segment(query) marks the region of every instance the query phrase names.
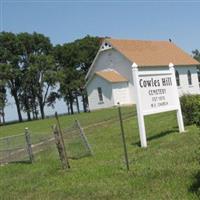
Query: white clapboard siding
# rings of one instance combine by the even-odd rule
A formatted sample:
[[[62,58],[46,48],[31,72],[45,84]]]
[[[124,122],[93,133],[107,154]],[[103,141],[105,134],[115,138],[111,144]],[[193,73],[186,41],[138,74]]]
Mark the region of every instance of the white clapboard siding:
[[[117,51],[114,49],[110,49],[105,51],[100,52],[100,53],[93,67],[91,72],[90,77],[97,71],[112,69],[118,72],[119,73],[129,81],[128,88],[129,86],[130,97],[131,103],[134,104],[135,102],[134,88],[133,84],[132,69],[132,63],[125,57]],[[90,82],[89,84],[91,84]]]
[[[200,94],[200,90],[199,85],[197,73],[197,67],[195,66],[188,66],[190,67],[182,66],[184,67],[179,66],[174,68],[179,72],[180,82],[180,86],[178,86],[179,97],[180,96],[184,94]],[[188,78],[187,74],[188,70],[190,70],[192,78],[192,85],[189,85],[188,82]]]
[[[122,82],[118,83],[113,83],[112,85],[112,89],[113,95],[114,105],[117,105],[118,103],[118,102],[122,105],[129,104],[131,103],[130,98],[130,94],[128,84],[127,82]]]
[[[88,97],[89,105],[89,109],[92,110],[103,108],[106,108],[111,107],[115,104],[113,103],[112,88],[112,84],[111,84],[107,81],[98,76],[95,75],[88,85],[87,88]],[[99,99],[97,87],[101,87],[103,96],[103,102],[100,102]]]

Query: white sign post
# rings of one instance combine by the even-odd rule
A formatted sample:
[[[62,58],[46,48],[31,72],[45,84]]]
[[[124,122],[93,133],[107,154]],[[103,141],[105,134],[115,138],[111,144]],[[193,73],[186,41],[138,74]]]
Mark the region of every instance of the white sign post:
[[[132,71],[136,96],[136,102],[138,122],[140,135],[141,147],[147,147],[146,133],[145,129],[144,116],[157,113],[171,111],[176,110],[177,114],[177,119],[180,132],[184,132],[184,127],[182,115],[176,82],[174,66],[171,62],[168,69],[158,70],[144,70],[145,68],[138,70],[137,64],[133,63],[132,67]]]

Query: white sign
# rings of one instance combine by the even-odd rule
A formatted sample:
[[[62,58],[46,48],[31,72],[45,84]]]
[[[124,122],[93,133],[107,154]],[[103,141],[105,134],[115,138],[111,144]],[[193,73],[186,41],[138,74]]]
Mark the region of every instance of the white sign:
[[[177,111],[177,118],[180,132],[184,132],[184,128],[182,116],[179,99],[178,92],[176,84],[174,68],[172,64],[170,64],[169,68],[164,70],[156,70],[150,71],[146,70],[138,71],[138,68],[136,64],[133,64],[133,73],[134,83],[136,91],[136,101],[138,120],[140,135],[141,146],[146,148],[147,144],[146,139],[146,134],[144,120],[144,116],[146,115],[175,110]]]
[[[170,110],[175,110],[177,107],[177,102],[176,100],[175,102],[173,97],[175,92],[174,87],[176,87],[175,83],[173,83],[172,78],[172,74],[165,74],[161,75],[139,75],[139,84],[141,96],[141,101],[143,113],[144,115],[167,111]]]

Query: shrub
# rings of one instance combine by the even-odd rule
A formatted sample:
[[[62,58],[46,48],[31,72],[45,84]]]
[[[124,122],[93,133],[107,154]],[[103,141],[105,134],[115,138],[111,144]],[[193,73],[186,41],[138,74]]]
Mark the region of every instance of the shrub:
[[[181,106],[183,115],[183,117],[185,125],[197,124],[195,125],[200,126],[200,95],[183,95],[180,99]]]

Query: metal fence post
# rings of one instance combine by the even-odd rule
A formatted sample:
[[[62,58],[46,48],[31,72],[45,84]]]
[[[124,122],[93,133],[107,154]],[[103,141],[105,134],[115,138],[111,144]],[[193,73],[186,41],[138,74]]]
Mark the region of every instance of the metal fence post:
[[[129,164],[127,150],[126,144],[124,131],[122,118],[121,111],[120,103],[118,103],[118,111],[120,124],[121,132],[122,140],[124,148],[124,153],[125,159],[127,170],[128,172],[129,170]]]
[[[33,163],[34,159],[33,151],[32,150],[31,141],[30,134],[28,128],[25,128],[25,138],[27,146],[27,150],[29,157],[31,163]]]

